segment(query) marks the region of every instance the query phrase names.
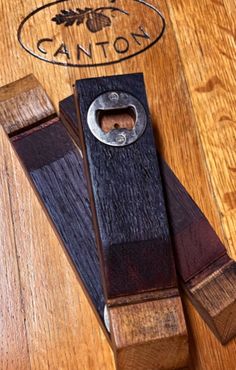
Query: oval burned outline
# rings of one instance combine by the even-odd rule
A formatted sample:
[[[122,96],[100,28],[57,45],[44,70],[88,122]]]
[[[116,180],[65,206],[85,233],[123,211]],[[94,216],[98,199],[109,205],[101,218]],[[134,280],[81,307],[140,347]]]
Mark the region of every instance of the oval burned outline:
[[[166,25],[164,16],[162,14],[157,8],[143,0],[133,0],[134,3],[139,4],[145,6],[155,14],[161,22],[161,28],[154,39],[147,45],[139,50],[126,55],[114,60],[108,60],[104,62],[86,63],[80,63],[64,62],[56,60],[51,60],[37,53],[30,48],[27,44],[23,42],[22,37],[22,33],[29,20],[38,13],[48,8],[58,4],[62,3],[66,4],[72,0],[56,0],[56,1],[46,4],[36,9],[30,13],[24,18],[19,27],[17,32],[18,40],[23,49],[30,54],[35,57],[39,59],[48,63],[69,67],[88,67],[101,66],[113,64],[121,62],[136,56],[144,52],[156,44],[160,40],[164,33]],[[45,39],[51,40],[51,37],[45,37]],[[122,38],[121,36],[117,38]]]

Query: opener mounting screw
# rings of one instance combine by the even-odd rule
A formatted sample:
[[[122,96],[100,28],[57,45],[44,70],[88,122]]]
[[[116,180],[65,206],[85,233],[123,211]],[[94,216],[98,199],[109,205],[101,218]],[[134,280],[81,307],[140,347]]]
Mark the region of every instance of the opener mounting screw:
[[[126,139],[125,135],[121,134],[120,134],[116,136],[115,140],[117,143],[117,144],[121,145],[125,143]]]
[[[114,92],[111,92],[109,95],[109,99],[112,100],[118,100],[119,98],[119,97],[118,93]]]

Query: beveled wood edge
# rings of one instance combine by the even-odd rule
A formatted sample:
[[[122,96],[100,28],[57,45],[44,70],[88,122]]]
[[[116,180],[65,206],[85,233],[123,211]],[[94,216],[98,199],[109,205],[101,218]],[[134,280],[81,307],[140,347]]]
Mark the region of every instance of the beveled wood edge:
[[[40,83],[32,73],[24,77],[6,85],[0,87],[0,113],[1,111],[0,123],[4,128],[8,135],[13,135],[24,130],[25,130],[46,120],[56,116],[56,111],[48,95]]]
[[[134,304],[161,299],[164,299],[174,297],[179,297],[179,292],[178,288],[170,288],[168,289],[158,290],[147,292],[145,292],[138,294],[128,296],[124,296],[112,299],[108,299],[107,303],[108,307],[115,307]]]
[[[205,283],[209,277],[218,273],[222,268],[232,261],[232,260],[229,256],[226,250],[225,251],[220,257],[218,257],[209,264],[207,265],[202,269],[195,275],[186,281],[183,281],[186,286],[190,289],[191,289]]]
[[[236,262],[228,258],[222,266],[212,271],[200,281],[194,285],[191,281],[185,286],[183,284],[182,287],[189,298],[198,310],[204,320],[211,329],[214,334],[223,345],[227,344],[232,339],[236,336]]]
[[[29,74],[17,80],[5,85],[1,87],[0,88],[0,102],[2,102],[10,99],[23,93],[36,88],[37,87],[41,86],[39,82],[33,74]]]
[[[74,143],[76,147],[79,152],[82,159],[83,159],[83,153],[81,147],[80,139],[79,136],[79,132],[76,133],[75,130],[71,124],[72,123],[68,123],[69,119],[70,118],[66,117],[62,110],[60,109],[59,113],[59,117],[61,121],[66,129],[70,137]],[[59,102],[59,106],[60,108],[60,104]]]
[[[169,362],[168,367],[163,367],[166,369],[180,369],[187,368],[189,360],[189,355],[188,336],[180,297],[171,297],[163,299],[157,299],[120,306],[109,307],[108,312],[110,320],[111,338],[117,366],[118,370],[126,370],[125,362],[130,364],[126,369],[135,370],[138,363],[145,357],[145,366],[138,369],[162,369],[167,357]]]
[[[202,289],[205,289],[203,288],[209,284],[207,283],[214,281],[212,280],[217,280],[217,277],[223,273],[227,268],[236,263],[232,260],[229,260],[223,265],[214,271],[209,271],[209,274],[202,280],[195,284],[190,287],[192,293],[194,293]],[[197,277],[196,278],[197,280]]]

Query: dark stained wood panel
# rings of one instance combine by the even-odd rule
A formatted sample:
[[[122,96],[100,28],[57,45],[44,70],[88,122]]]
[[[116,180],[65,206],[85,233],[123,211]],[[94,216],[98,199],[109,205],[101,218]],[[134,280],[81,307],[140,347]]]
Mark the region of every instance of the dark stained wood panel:
[[[174,245],[178,272],[185,284],[186,283],[205,269],[210,265],[227,253],[225,248],[206,218],[169,167],[163,159],[159,155],[161,163],[162,174],[165,186],[165,192],[169,219]]]
[[[52,220],[64,243],[64,245],[78,272],[92,302],[102,320],[103,320],[104,302],[104,298],[101,283],[99,264],[92,225],[91,213],[86,184],[83,172],[83,166],[82,159],[78,150],[61,122],[57,118],[30,131],[28,131],[21,135],[13,137],[11,140],[19,156],[27,170]]]
[[[150,116],[145,91],[145,87],[142,74],[125,75],[81,80],[76,82],[76,91],[78,98],[78,105],[83,143],[83,155],[87,172],[88,183],[91,191],[91,200],[95,208],[92,207],[95,229],[98,235],[98,243],[103,267],[105,288],[108,299],[116,298],[122,296],[136,294],[147,291],[176,287],[176,278],[174,262],[161,178]],[[132,95],[143,105],[147,119],[146,128],[142,135],[132,144],[121,147],[114,147],[100,142],[91,132],[87,122],[88,109],[95,98],[108,91],[123,91]]]

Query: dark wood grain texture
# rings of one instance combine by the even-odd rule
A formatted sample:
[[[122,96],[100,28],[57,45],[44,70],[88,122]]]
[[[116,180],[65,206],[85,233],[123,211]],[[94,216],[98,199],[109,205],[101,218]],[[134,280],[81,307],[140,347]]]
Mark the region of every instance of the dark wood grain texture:
[[[53,118],[23,131],[11,136],[11,140],[18,154],[37,189],[46,208],[53,221],[77,270],[101,318],[103,314],[104,304],[104,299],[101,288],[100,269],[92,230],[90,204],[88,200],[86,186],[84,180],[81,157],[79,151],[58,118]],[[179,297],[175,282],[174,289],[167,289],[173,286],[167,285],[163,292],[152,292],[150,296],[142,291],[140,295],[126,296],[126,302],[116,303],[109,301],[110,328],[111,326],[113,348],[117,359],[116,363],[119,370],[134,369],[142,370],[147,368],[160,370],[164,364],[168,369],[181,368],[186,365],[188,357],[188,350],[187,335],[181,301]],[[172,346],[173,354],[166,363],[168,344]],[[160,301],[166,305],[165,314],[162,314],[162,305]],[[130,357],[130,344],[134,348]],[[160,360],[155,357],[157,353],[161,354]],[[146,317],[153,317],[151,323]],[[165,337],[166,346],[162,346]],[[133,330],[137,332],[133,338]],[[121,344],[119,338],[124,338]],[[139,306],[139,315],[136,314]]]
[[[104,264],[104,281],[107,298],[111,299],[121,296],[136,294],[146,291],[171,288],[176,287],[176,277],[172,250],[159,167],[156,152],[151,122],[150,121],[142,74],[133,74],[113,77],[81,80],[76,82],[76,91],[79,96],[78,103],[83,142],[83,153],[85,165],[88,169],[87,173],[88,183],[91,188],[91,200],[94,205],[93,215],[95,228],[98,234],[98,242],[101,255],[101,260]],[[114,147],[102,143],[93,136],[87,123],[87,115],[89,107],[95,98],[108,91],[124,91],[133,95],[143,104],[147,117],[147,126],[141,137],[130,145],[122,147]]]
[[[19,156],[31,178],[51,218],[78,273],[93,304],[101,319],[103,320],[104,302],[104,298],[101,283],[99,264],[92,225],[92,220],[86,184],[83,172],[83,166],[82,159],[78,150],[59,119],[55,119],[26,132],[20,135],[14,136],[11,140]]]
[[[186,283],[205,269],[212,263],[226,254],[226,249],[220,240],[204,215],[175,175],[161,155],[157,151],[162,178],[167,211],[171,234],[174,241],[174,246],[176,257],[178,261],[178,271],[182,279]],[[79,136],[79,129],[74,100],[73,95],[60,102],[60,115],[65,126],[71,131],[73,130],[72,137],[77,138],[76,143],[80,145],[81,140]]]
[[[197,205],[190,196],[163,158],[158,154],[162,177],[164,186],[164,190],[170,229],[173,240],[174,249],[178,273],[181,279],[182,286],[201,315],[211,328],[217,337],[222,343],[226,343],[235,336],[236,305],[235,307],[236,293],[232,279],[236,282],[235,271],[232,267],[231,280],[231,284],[226,283],[228,280],[224,273],[228,265],[236,266],[235,262],[229,258],[224,246],[206,218]],[[64,124],[77,139],[77,142],[80,146],[79,127],[75,109],[74,96],[71,96],[60,102],[60,113]],[[207,286],[209,279],[211,280],[211,288],[218,287],[218,282],[216,275],[221,270],[221,279],[222,289],[220,290],[221,298],[221,309],[219,306],[219,301],[213,293],[206,299],[204,286]],[[215,322],[215,316],[209,306],[210,301],[211,307],[218,305],[221,318],[221,326]]]
[[[189,195],[167,164],[159,155],[161,166],[161,172],[163,177],[166,200],[167,203],[168,217],[170,223],[174,246],[178,271],[183,281],[186,283],[199,274],[215,261],[227,254],[226,250],[206,218],[193,200]],[[229,261],[229,256],[225,258]]]
[[[65,128],[53,130],[53,126],[59,119],[52,119],[52,115],[47,111],[49,106],[55,112],[45,91],[40,84],[33,76],[29,75],[18,81],[0,89],[0,102],[1,118],[4,128],[0,125],[1,149],[1,197],[5,208],[3,211],[1,247],[2,264],[1,275],[1,345],[1,369],[29,369],[63,368],[65,367],[89,369],[93,368],[114,368],[112,352],[99,326],[101,320],[97,320],[91,309],[94,305],[86,297],[81,289],[83,285],[73,270],[77,270],[75,253],[81,254],[76,248],[72,251],[75,269],[71,269],[63,247],[63,241],[45,210],[45,202],[38,197],[26,167],[34,171],[41,167],[46,173],[52,163],[56,164],[60,157],[59,148],[61,144],[61,156],[66,155],[71,148],[63,134]],[[11,139],[20,143],[21,140],[26,143],[26,147],[21,146],[26,165],[19,164],[19,157],[10,142],[4,129],[8,132]],[[55,205],[60,198],[60,182],[54,192],[55,200],[51,199],[52,220],[58,210]],[[85,349],[81,351],[81,343],[86,337],[86,348],[97,348],[96,360],[92,360]],[[45,185],[50,199],[50,180]],[[99,289],[99,278],[97,283],[95,278],[94,282],[95,290]],[[90,275],[89,262],[84,272]],[[86,321],[82,317],[82,306],[86,314]],[[87,334],[91,328],[94,332],[92,338]],[[40,136],[40,130],[48,132],[45,136]],[[28,138],[36,134],[35,143]],[[68,230],[73,231],[69,220],[67,234],[69,236]],[[54,138],[55,146],[51,146],[50,139]],[[53,183],[53,166],[50,178]],[[66,234],[65,230],[61,229],[62,233]],[[47,353],[48,359],[44,360]]]
[[[85,172],[89,193],[96,239],[99,252],[102,276],[110,323],[112,345],[115,353],[116,365],[119,370],[169,369],[185,367],[188,361],[188,340],[182,306],[178,291],[176,273],[159,166],[142,73],[81,80],[76,82],[75,93]],[[116,147],[102,143],[93,135],[88,125],[87,115],[91,104],[100,94],[113,91],[133,95],[144,107],[147,123],[144,131],[133,144]],[[113,126],[111,119],[107,117],[106,127]],[[121,113],[115,111],[119,122]],[[173,353],[169,357],[169,347]],[[126,97],[128,106],[130,100]]]

